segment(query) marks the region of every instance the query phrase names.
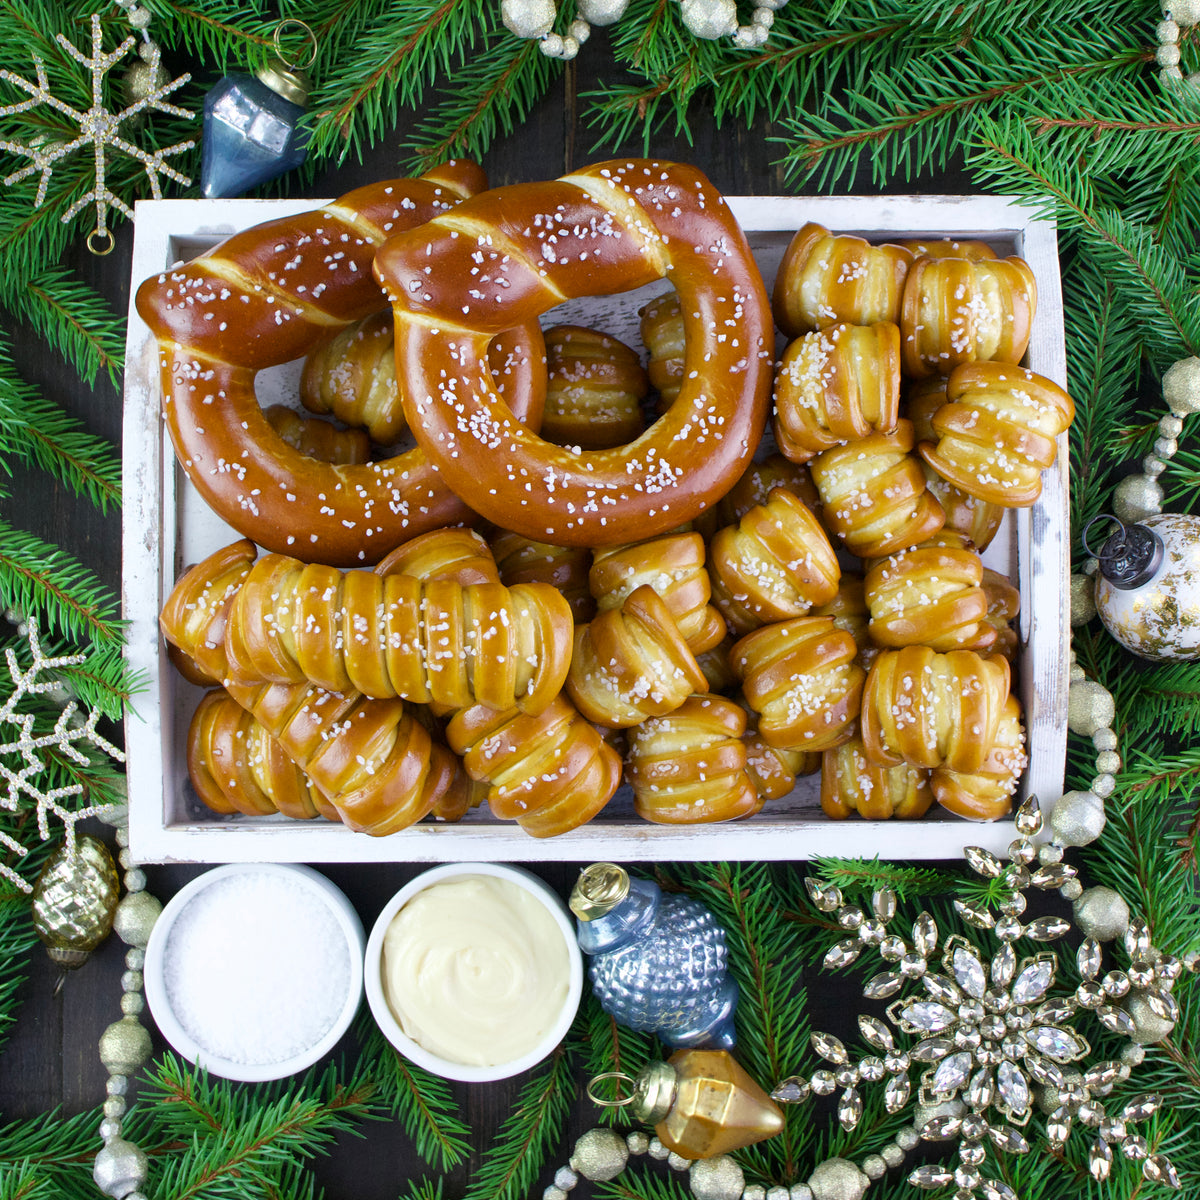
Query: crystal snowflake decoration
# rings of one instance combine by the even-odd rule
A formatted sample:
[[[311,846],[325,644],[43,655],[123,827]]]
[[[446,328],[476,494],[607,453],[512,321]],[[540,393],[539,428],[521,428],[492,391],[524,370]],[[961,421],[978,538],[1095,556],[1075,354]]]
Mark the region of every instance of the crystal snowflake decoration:
[[[160,174],[186,186],[192,181],[164,161],[196,145],[191,139],[150,153],[121,136],[121,125],[148,108],[191,120],[193,113],[164,100],[191,79],[188,73],[162,84],[154,83],[146,96],[116,113],[105,110],[102,93],[105,74],[126,56],[137,39],[131,35],[109,54],[103,53],[100,15],[92,14],[92,55],[88,58],[61,33],[55,39],[72,58],[92,72],[92,107],[83,113],[51,94],[44,61],[33,52],[38,81],[34,83],[6,69],[0,71],[0,78],[27,93],[31,99],[0,107],[0,117],[19,114],[41,105],[49,106],[79,126],[80,135],[65,143],[51,142],[38,146],[0,139],[0,149],[31,160],[29,165],[5,177],[4,183],[11,186],[40,171],[35,207],[43,205],[55,164],[82,147],[94,146],[95,186],[68,208],[61,220],[68,222],[86,205],[95,203],[97,225],[89,239],[108,240],[107,214],[110,207],[132,218],[132,210],[107,187],[106,151],[110,148],[142,162],[155,200],[161,198]],[[158,79],[159,50],[152,45],[148,64],[150,79]]]
[[[1091,1010],[1107,1029],[1132,1037],[1136,1020],[1117,1002],[1133,994],[1163,1021],[1174,1021],[1179,1012],[1170,990],[1183,965],[1153,949],[1145,922],[1134,921],[1124,939],[1131,967],[1102,975],[1100,944],[1086,938],[1077,955],[1080,983],[1071,990],[1063,986],[1056,953],[1044,951],[1018,958],[1017,941],[1044,943],[1062,938],[1073,926],[1054,915],[1023,922],[1026,888],[1057,889],[1075,877],[1075,869],[1040,853],[1034,839],[1043,827],[1036,799],[1019,809],[1007,863],[984,849],[970,846],[963,853],[974,872],[1000,883],[999,911],[956,900],[954,908],[965,923],[994,937],[999,944],[987,954],[958,933],[944,938],[929,912],[920,913],[907,936],[893,928],[898,903],[890,887],[874,892],[870,913],[845,902],[838,888],[805,880],[814,903],[850,934],[827,951],[823,964],[828,970],[849,967],[869,948],[877,950],[886,968],[866,982],[863,995],[872,1000],[895,998],[886,1011],[889,1024],[869,1015],[858,1016],[859,1031],[872,1052],[855,1059],[838,1038],[815,1032],[810,1044],[828,1066],[784,1080],[771,1095],[783,1104],[840,1091],[836,1110],[843,1129],[853,1129],[864,1115],[862,1085],[884,1082],[883,1101],[888,1113],[898,1113],[914,1100],[910,1069],[923,1065],[916,1099],[926,1110],[916,1132],[926,1141],[957,1141],[957,1165],[924,1164],[909,1175],[909,1183],[928,1190],[955,1187],[955,1200],[1017,1200],[1009,1184],[982,1174],[988,1144],[1004,1154],[1025,1154],[1032,1148],[1019,1127],[1029,1121],[1035,1097],[1050,1110],[1047,1136],[1053,1146],[1063,1146],[1077,1123],[1093,1132],[1088,1168],[1097,1180],[1108,1178],[1115,1150],[1141,1163],[1146,1179],[1180,1187],[1174,1167],[1128,1127],[1153,1115],[1161,1101],[1143,1095],[1110,1114],[1101,1101],[1132,1073],[1129,1063],[1104,1061],[1079,1071],[1072,1066],[1092,1053],[1089,1042],[1070,1023],[1081,1009]]]
[[[75,783],[43,791],[36,782],[47,766],[41,752],[52,749],[81,766],[91,762],[75,743],[88,742],[119,762],[126,761],[122,751],[107,741],[95,728],[100,713],[92,710],[81,723],[76,720],[78,705],[71,700],[62,710],[52,732],[39,736],[34,731],[35,715],[18,711],[19,704],[27,696],[57,692],[62,685],[49,674],[59,669],[84,662],[86,655],[47,657],[42,654],[36,622],[30,619],[26,633],[33,658],[29,669],[22,671],[13,648],[6,649],[6,659],[14,689],[0,708],[0,727],[9,726],[17,729],[16,741],[0,742],[0,778],[8,788],[0,797],[0,809],[16,812],[22,796],[35,801],[40,838],[44,841],[50,836],[49,817],[54,814],[64,826],[68,853],[73,853],[76,821],[106,812],[109,806],[65,807],[61,802],[84,793],[84,784]],[[27,894],[33,887],[1,860],[0,873]],[[0,831],[0,844],[18,856],[24,856],[28,849],[7,833]],[[4,760],[19,756],[21,767],[15,770]]]

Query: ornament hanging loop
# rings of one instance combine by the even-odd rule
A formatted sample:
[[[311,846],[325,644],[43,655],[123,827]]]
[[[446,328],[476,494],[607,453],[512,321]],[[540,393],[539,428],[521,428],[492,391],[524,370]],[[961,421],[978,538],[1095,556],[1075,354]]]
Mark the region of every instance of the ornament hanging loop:
[[[112,253],[115,248],[115,238],[111,231],[104,227],[98,227],[89,234],[86,240],[86,246],[91,253],[98,257],[104,257]]]
[[[294,18],[288,18],[276,25],[272,37],[272,45],[278,59],[290,70],[304,71],[313,65],[318,53],[318,44],[316,36],[312,30],[304,21]],[[308,43],[307,57],[302,55],[293,60],[283,49],[282,42],[285,33],[294,29],[303,34]]]
[[[598,1106],[605,1108],[622,1108],[634,1103],[637,1098],[636,1093],[614,1099],[605,1098],[597,1094],[595,1090],[596,1086],[610,1080],[616,1080],[635,1087],[637,1080],[623,1072],[616,1071],[599,1074],[590,1080],[586,1088],[586,1093],[589,1099]]]

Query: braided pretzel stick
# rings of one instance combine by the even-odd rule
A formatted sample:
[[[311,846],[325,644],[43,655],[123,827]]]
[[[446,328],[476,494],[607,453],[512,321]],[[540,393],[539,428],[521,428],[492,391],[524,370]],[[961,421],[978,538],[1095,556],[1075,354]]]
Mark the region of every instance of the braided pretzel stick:
[[[326,207],[254,227],[232,237],[193,262],[146,280],[138,290],[137,309],[159,341],[165,420],[181,464],[204,499],[233,528],[268,549],[338,566],[374,563],[398,544],[427,530],[473,518],[419,449],[371,464],[337,465],[321,462],[292,448],[272,429],[254,396],[256,372],[305,355],[317,338],[382,308],[384,301],[370,271],[376,248],[393,232],[419,225],[487,186],[481,167],[459,160],[417,178],[380,183],[352,191]],[[545,384],[544,345],[534,324],[498,339],[493,355],[520,419],[540,420]]]
[[[717,189],[694,168],[639,159],[594,165],[560,180],[495,189],[388,241],[376,257],[375,270],[396,311],[396,361],[406,415],[419,443],[459,496],[493,521],[532,539],[564,545],[607,545],[649,538],[694,517],[728,491],[749,461],[762,433],[770,391],[773,332],[767,295],[745,238]],[[486,344],[498,331],[531,321],[567,298],[626,291],[666,276],[680,295],[687,343],[682,385],[677,401],[646,433],[624,446],[589,453],[553,446],[520,425],[482,368]]]

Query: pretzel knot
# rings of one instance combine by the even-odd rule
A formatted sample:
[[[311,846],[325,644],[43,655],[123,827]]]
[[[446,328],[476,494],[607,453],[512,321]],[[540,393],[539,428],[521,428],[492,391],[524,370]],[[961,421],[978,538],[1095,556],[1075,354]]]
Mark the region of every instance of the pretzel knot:
[[[372,564],[400,543],[431,529],[471,519],[470,513],[418,448],[375,462],[337,465],[317,460],[285,443],[260,408],[254,391],[257,372],[305,355],[319,338],[386,306],[369,270],[377,247],[394,231],[417,225],[486,186],[482,170],[472,162],[450,162],[417,179],[387,181],[356,190],[319,209],[259,225],[237,234],[189,264],[173,267],[143,282],[137,293],[137,309],[157,339],[163,388],[163,415],[181,465],[205,501],[232,527],[267,549],[337,566]],[[539,422],[544,394],[543,342],[536,323],[498,339],[494,355],[519,413]]]
[[[767,295],[748,244],[722,197],[701,173],[687,166],[640,159],[601,163],[555,181],[494,189],[389,240],[376,255],[375,271],[395,310],[397,369],[406,415],[419,444],[457,495],[494,522],[533,539],[564,545],[607,545],[644,539],[690,520],[730,489],[750,459],[762,433],[769,397],[774,338]],[[566,299],[628,291],[666,277],[680,296],[687,342],[682,385],[677,401],[646,433],[624,446],[589,452],[551,445],[518,423],[485,369],[486,342],[498,331],[535,319]]]

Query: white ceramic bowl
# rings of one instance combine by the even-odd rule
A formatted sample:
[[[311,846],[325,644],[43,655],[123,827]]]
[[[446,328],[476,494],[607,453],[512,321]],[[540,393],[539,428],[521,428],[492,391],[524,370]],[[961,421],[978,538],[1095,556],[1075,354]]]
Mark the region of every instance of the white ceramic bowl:
[[[310,1066],[333,1048],[348,1028],[362,1000],[364,931],[360,919],[345,895],[325,877],[305,866],[267,863],[238,863],[215,868],[191,881],[169,901],[155,925],[145,954],[144,983],[147,1001],[159,1030],[180,1055],[216,1075],[233,1080],[256,1082],[284,1078]],[[222,1042],[219,1034],[206,1035],[192,1018],[193,1032],[189,1032],[173,1005],[167,981],[171,955],[180,951],[172,945],[172,932],[185,912],[195,920],[204,920],[204,909],[191,907],[202,903],[204,892],[225,880],[244,879],[247,887],[256,886],[256,878],[264,879],[266,887],[277,881],[306,893],[306,902],[320,907],[332,919],[329,923],[344,940],[348,958],[346,996],[320,997],[336,1014],[331,1025],[309,1044],[285,1057],[273,1056],[273,1061],[243,1061],[224,1055],[216,1048]],[[324,980],[298,976],[293,991],[285,996],[260,996],[261,1013],[273,1014],[275,1022],[286,1020],[288,1015],[299,1012]],[[247,910],[243,919],[268,948],[273,930],[265,919],[255,923],[255,913]]]
[[[498,863],[450,863],[424,872],[404,887],[386,905],[373,926],[366,948],[364,978],[367,1000],[376,1021],[389,1042],[407,1058],[440,1077],[467,1082],[487,1082],[516,1076],[546,1058],[567,1034],[578,1009],[583,989],[583,963],[573,924],[562,900],[543,880],[520,868]],[[412,897],[435,884],[471,876],[491,876],[515,884],[535,897],[543,906],[561,932],[568,952],[569,974],[567,995],[559,1017],[543,1039],[526,1054],[509,1062],[484,1066],[468,1065],[441,1057],[408,1038],[392,1011],[385,994],[382,973],[384,936],[393,918]]]

